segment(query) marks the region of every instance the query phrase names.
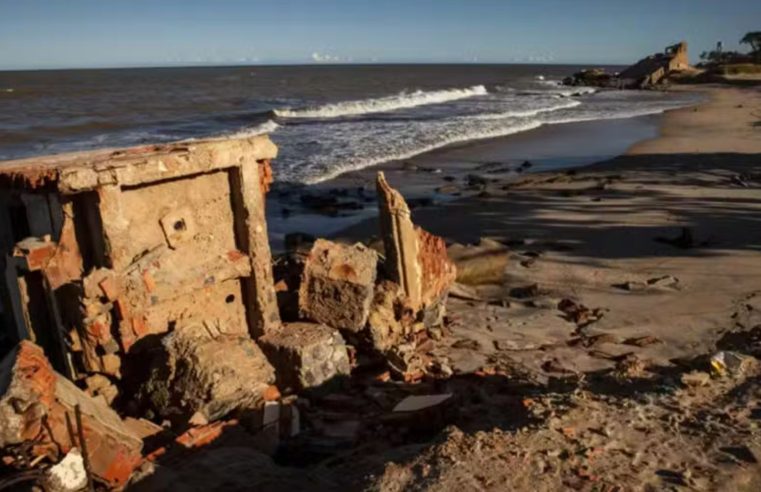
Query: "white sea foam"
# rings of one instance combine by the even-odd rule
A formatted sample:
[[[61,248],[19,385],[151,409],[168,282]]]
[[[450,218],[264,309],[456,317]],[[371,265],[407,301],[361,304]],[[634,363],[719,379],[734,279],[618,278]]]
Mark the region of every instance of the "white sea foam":
[[[482,114],[469,117],[466,119],[485,120],[496,120],[510,118],[530,117],[545,113],[576,107],[582,104],[579,100],[568,100],[549,107],[518,111],[509,111],[503,112]]]
[[[555,105],[547,107],[519,109],[498,113],[455,116],[440,120],[400,121],[389,122],[381,121],[363,122],[362,127],[356,127],[356,123],[348,121],[326,122],[322,139],[317,140],[317,147],[306,146],[299,150],[299,155],[309,157],[293,159],[288,155],[281,176],[283,180],[312,184],[328,180],[346,172],[360,169],[386,162],[405,159],[453,144],[506,136],[527,131],[546,125],[597,120],[628,118],[659,113],[685,103],[660,101],[644,102],[639,100],[633,105],[612,96],[610,101],[586,104],[576,100],[555,100]],[[310,126],[297,126],[283,131],[309,132],[314,129]],[[350,133],[353,138],[346,138]]]
[[[524,123],[503,127],[497,127],[464,132],[443,136],[437,141],[409,148],[399,149],[395,152],[363,158],[350,159],[339,163],[337,162],[332,165],[330,170],[319,175],[310,176],[303,179],[303,183],[310,185],[332,179],[346,172],[361,169],[386,162],[406,159],[450,145],[459,143],[507,136],[540,127],[542,123],[538,121],[530,121]]]
[[[238,137],[247,137],[259,135],[272,133],[276,131],[280,126],[274,120],[269,120],[265,122],[260,124],[253,127],[243,129],[236,132],[231,136]]]
[[[276,116],[282,118],[330,118],[392,111],[426,105],[443,103],[487,94],[488,92],[482,84],[468,88],[433,91],[423,91],[405,92],[392,96],[354,101],[347,101],[310,108],[296,109],[281,109],[273,111]]]
[[[562,97],[568,97],[586,95],[597,93],[599,89],[592,87],[580,86],[566,89],[561,89],[551,90],[550,92],[555,95],[558,95]]]

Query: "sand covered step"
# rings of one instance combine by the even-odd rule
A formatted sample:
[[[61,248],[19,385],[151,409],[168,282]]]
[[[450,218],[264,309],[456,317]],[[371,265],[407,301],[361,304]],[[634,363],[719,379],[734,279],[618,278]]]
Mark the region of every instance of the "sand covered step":
[[[378,256],[376,252],[361,244],[345,245],[321,239],[317,239],[305,263],[299,294],[299,309],[303,318],[344,330],[358,332],[365,327],[371,305],[376,277]]]
[[[276,370],[278,387],[286,391],[295,391],[326,386],[349,374],[351,369],[346,344],[338,331],[322,324],[300,322],[296,323],[286,323],[281,330],[266,334],[257,341]]]

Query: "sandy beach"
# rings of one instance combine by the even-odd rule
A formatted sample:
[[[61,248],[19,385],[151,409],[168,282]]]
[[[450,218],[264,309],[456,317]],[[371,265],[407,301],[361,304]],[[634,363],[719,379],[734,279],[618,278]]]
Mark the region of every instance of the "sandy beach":
[[[468,294],[450,301],[449,315],[454,336],[436,350],[456,374],[521,375],[541,385],[533,391],[506,389],[465,410],[467,417],[438,444],[387,467],[377,482],[378,490],[400,490],[425,485],[431,490],[448,490],[477,483],[485,490],[533,486],[533,490],[551,490],[574,485],[640,483],[638,490],[656,489],[673,480],[699,490],[751,490],[760,476],[753,453],[761,451],[755,411],[760,402],[755,368],[741,377],[679,384],[709,374],[708,358],[721,349],[759,350],[758,332],[761,321],[761,126],[761,90],[703,86],[706,103],[664,114],[658,136],[635,144],[619,157],[573,170],[532,174],[520,179],[490,180],[464,198],[412,212],[415,223],[447,239]],[[503,431],[519,418],[499,409],[518,394],[544,412],[533,425],[517,433]],[[576,323],[557,308],[565,300],[588,308],[592,321]],[[378,227],[373,219],[343,231],[339,237],[349,240],[370,235]],[[573,380],[571,393],[558,392],[551,382]],[[609,378],[624,372],[628,383],[616,385]],[[750,450],[752,460],[732,455],[737,449]],[[435,485],[420,470],[433,470]],[[437,159],[427,155],[420,159],[429,165]],[[450,459],[463,466],[444,466]]]

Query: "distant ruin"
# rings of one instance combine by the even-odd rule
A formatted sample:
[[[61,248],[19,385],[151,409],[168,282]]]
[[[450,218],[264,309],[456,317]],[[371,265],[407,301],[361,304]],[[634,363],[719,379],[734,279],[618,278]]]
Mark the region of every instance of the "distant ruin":
[[[666,47],[662,53],[657,53],[646,57],[617,74],[612,74],[600,69],[594,69],[581,71],[564,80],[564,85],[576,85],[626,89],[632,89],[651,88],[665,81],[671,74],[690,69],[687,42],[682,42]]]

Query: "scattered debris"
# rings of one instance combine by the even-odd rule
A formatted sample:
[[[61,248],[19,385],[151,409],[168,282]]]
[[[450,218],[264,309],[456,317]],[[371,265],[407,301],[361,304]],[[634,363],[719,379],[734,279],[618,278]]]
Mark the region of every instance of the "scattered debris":
[[[729,376],[736,377],[744,374],[752,363],[753,358],[735,352],[727,351],[720,351],[713,355],[710,360],[710,367],[713,374],[719,377],[725,377]]]
[[[45,472],[44,483],[45,490],[51,492],[75,492],[83,490],[87,487],[89,482],[82,455],[80,451],[76,448],[72,448],[60,462],[50,468]]]
[[[82,449],[92,471],[98,478],[113,486],[124,484],[141,460],[142,440],[131,431],[113,410],[103,403],[91,398],[63,376],[55,372],[39,346],[24,340],[9,354],[5,357],[0,365],[0,386],[4,391],[0,398],[0,448],[33,444],[31,451],[36,456],[56,456],[60,453],[67,453],[74,448]],[[83,435],[86,441],[80,441]]]
[[[599,308],[591,309],[568,298],[561,300],[558,304],[557,309],[563,312],[567,320],[573,322],[580,328],[586,327],[602,318],[604,314],[603,310]]]
[[[639,347],[643,347],[655,344],[664,343],[658,338],[650,335],[646,335],[637,337],[629,338],[622,342],[627,345],[631,345]]]
[[[688,386],[699,387],[708,385],[711,379],[711,375],[706,372],[700,371],[692,371],[687,373],[682,374],[681,381],[684,385]]]
[[[208,423],[225,417],[236,411],[254,409],[263,405],[270,397],[275,379],[274,371],[264,354],[253,340],[245,336],[210,333],[205,325],[194,325],[170,333],[163,338],[159,347],[150,351],[151,360],[147,374],[140,379],[138,394],[142,402],[163,418],[176,420],[178,424],[194,417],[198,423]]]

